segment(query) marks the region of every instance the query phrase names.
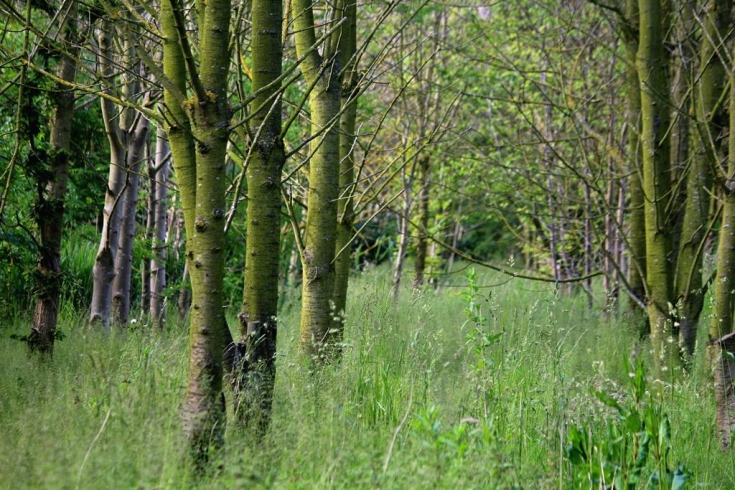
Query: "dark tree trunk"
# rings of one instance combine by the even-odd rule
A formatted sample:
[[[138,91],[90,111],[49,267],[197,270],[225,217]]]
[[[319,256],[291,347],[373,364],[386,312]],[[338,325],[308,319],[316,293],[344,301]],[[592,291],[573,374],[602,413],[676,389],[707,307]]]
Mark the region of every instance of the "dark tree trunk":
[[[46,155],[47,161],[43,164],[49,171],[38,173],[49,176],[47,180],[37,180],[38,195],[34,212],[40,235],[35,283],[37,292],[31,333],[28,339],[29,349],[52,355],[58,317],[62,278],[60,259],[64,214],[64,200],[67,186],[69,155],[74,104],[74,91],[58,82],[52,94],[53,110],[50,121],[50,150]],[[70,54],[60,58],[56,74],[62,81],[72,82],[76,77],[76,55],[79,45],[74,41],[76,30],[71,19],[64,27],[64,50]],[[76,12],[76,3],[72,2],[65,18],[74,19]]]

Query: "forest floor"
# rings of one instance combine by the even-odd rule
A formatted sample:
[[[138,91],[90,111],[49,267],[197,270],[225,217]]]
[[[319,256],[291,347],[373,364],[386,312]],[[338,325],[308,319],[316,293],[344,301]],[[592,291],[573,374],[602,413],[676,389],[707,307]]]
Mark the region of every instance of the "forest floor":
[[[566,297],[549,284],[506,278],[478,268],[477,291],[469,294],[465,270],[446,280],[443,287],[416,292],[404,289],[396,303],[391,301],[388,271],[379,268],[352,279],[343,361],[312,374],[297,357],[298,291],[288,292],[280,317],[278,370],[272,426],[266,438],[257,445],[229,424],[220,472],[194,482],[182,462],[183,445],[179,415],[186,375],[187,333],[183,324],[173,324],[164,332],[152,331],[140,322],[108,336],[86,330],[84,314],[64,310],[60,325],[66,338],[58,343],[51,364],[28,356],[22,343],[8,337],[27,332],[26,317],[0,326],[0,489],[286,488],[526,488],[599,488],[585,481],[599,472],[597,465],[638,476],[640,488],[670,488],[688,472],[687,488],[735,489],[735,453],[720,453],[714,429],[714,406],[711,383],[701,367],[674,384],[648,380],[644,401],[636,405],[630,398],[631,369],[627,360],[638,356],[650,365],[648,347],[624,321],[603,313],[600,304],[589,310],[584,293]],[[655,407],[661,428],[658,446],[640,434],[619,433],[621,412],[598,401],[598,397],[649,416],[644,407]],[[636,446],[650,444],[649,458],[635,471]],[[615,445],[622,441],[628,443],[615,463]],[[658,477],[671,471],[668,486]]]

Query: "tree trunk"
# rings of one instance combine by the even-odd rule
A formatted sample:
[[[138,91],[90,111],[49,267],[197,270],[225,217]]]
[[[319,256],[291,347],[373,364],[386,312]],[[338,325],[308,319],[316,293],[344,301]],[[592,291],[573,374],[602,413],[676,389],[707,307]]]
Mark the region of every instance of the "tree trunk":
[[[156,177],[155,158],[147,157],[147,187],[146,208],[145,243],[150,244],[154,243],[155,229],[155,209]],[[145,257],[142,261],[141,280],[141,314],[150,316],[151,290],[152,281],[151,272],[151,266],[154,258]]]
[[[692,40],[694,36],[694,22],[693,15],[694,0],[684,0],[676,3],[677,19],[670,30],[672,38],[667,49],[670,54],[671,76],[671,83],[670,164],[672,171],[671,179],[678,191],[672,196],[671,215],[670,221],[673,229],[672,238],[672,248],[675,258],[678,258],[678,252],[682,245],[682,229],[684,225],[688,192],[687,191],[687,178],[690,174],[691,152],[690,144],[692,124],[690,122],[693,99],[691,92],[696,85],[692,80],[694,76],[695,52]],[[677,276],[675,271],[675,285],[676,287]]]
[[[685,215],[681,233],[682,238],[677,265],[677,290],[680,306],[679,316],[681,347],[686,356],[692,356],[695,348],[699,318],[704,302],[702,263],[704,243],[709,216],[713,177],[713,169],[720,165],[722,143],[727,125],[726,107],[722,102],[726,85],[725,68],[722,62],[725,53],[718,51],[729,27],[731,1],[708,0],[704,20],[704,34],[700,50],[700,71],[697,107],[696,156],[688,177]]]
[[[229,0],[210,0],[198,10],[199,28],[199,74],[190,66],[190,81],[195,93],[192,99],[186,97],[186,68],[184,52],[191,55],[188,39],[179,37],[179,32],[184,33],[184,8],[181,2],[163,2],[161,6],[161,21],[164,38],[164,73],[170,83],[164,84],[164,100],[170,115],[168,134],[178,178],[187,234],[187,261],[192,287],[192,308],[190,316],[189,356],[187,388],[182,413],[185,431],[196,469],[201,472],[205,470],[214,450],[222,446],[225,420],[224,396],[222,390],[222,358],[226,326],[223,309],[225,194],[225,160],[230,118],[226,89],[230,55],[228,47],[231,6]],[[187,121],[186,108],[190,109],[191,119]]]
[[[189,312],[192,299],[191,291],[187,284],[189,280],[189,240],[194,234],[194,212],[196,201],[196,163],[194,151],[194,140],[191,136],[191,125],[184,107],[172,89],[164,87],[164,103],[170,116],[166,121],[166,131],[171,151],[172,164],[178,185],[183,217],[183,227],[185,231],[185,246],[187,259],[181,281],[181,287],[177,304],[178,314],[182,320],[186,318]],[[185,64],[171,2],[161,2],[161,22],[163,37],[163,74],[171,81],[173,86],[185,96],[187,92],[187,85]],[[182,17],[184,11],[180,1],[174,2]],[[181,225],[177,229],[181,233]]]
[[[419,221],[419,232],[416,247],[416,253],[414,270],[413,287],[418,288],[422,286],[424,282],[424,275],[426,267],[427,251],[427,238],[429,222],[430,174],[430,160],[428,155],[423,155],[419,160],[419,177],[421,187],[419,191],[418,201]]]
[[[184,320],[188,316],[191,305],[192,298],[190,285],[189,284],[189,276],[188,265],[185,264],[183,274],[182,273],[181,286],[177,301],[177,309],[180,320]]]
[[[339,68],[334,50],[337,42],[326,41],[321,57],[312,47],[316,44],[315,26],[311,0],[293,0],[293,9],[297,55],[304,58],[301,68],[308,85],[314,87],[309,95],[312,134],[316,138],[312,141],[309,171],[309,187],[307,201],[307,214],[303,258],[302,309],[299,345],[300,351],[318,362],[327,361],[327,339],[334,312],[330,306],[334,285],[334,260],[337,237],[337,204],[339,196],[339,173],[340,169],[338,119],[340,100]],[[340,32],[337,28],[332,39],[338,39]]]
[[[666,99],[669,92],[667,80],[668,65],[664,50],[663,11],[660,0],[639,0],[640,32],[637,65],[640,83],[642,124],[641,136],[646,240],[646,280],[648,288],[647,307],[650,324],[655,363],[659,376],[668,370],[679,366],[679,355],[673,337],[673,323],[671,315],[673,300],[673,267],[671,227],[667,214],[671,188],[671,175],[668,132],[669,124],[668,106]]]
[[[722,187],[724,197],[722,222],[719,234],[716,277],[714,283],[714,301],[712,318],[709,328],[709,340],[706,357],[714,371],[714,386],[716,406],[716,424],[720,439],[720,447],[724,450],[730,448],[732,427],[735,421],[735,364],[731,356],[735,351],[733,331],[733,312],[735,308],[735,241],[735,92],[731,87],[729,97],[729,127],[727,175]],[[730,87],[735,83],[735,72],[730,73]]]
[[[402,214],[397,217],[399,224],[399,243],[393,268],[392,286],[391,288],[394,301],[398,299],[402,277],[403,269],[407,252],[409,237],[408,220],[410,209],[410,200],[409,196],[410,190],[410,184],[404,184],[404,198]]]
[[[354,206],[353,195],[355,191],[354,174],[354,150],[356,143],[356,126],[358,83],[355,59],[356,53],[356,0],[341,0],[340,5],[344,9],[343,14],[347,19],[343,26],[340,42],[340,63],[342,67],[341,92],[341,102],[343,110],[340,120],[340,175],[339,179],[340,197],[338,203],[338,224],[335,265],[335,283],[333,296],[335,322],[330,330],[329,344],[333,346],[335,356],[341,356],[344,333],[344,325],[348,287],[351,265],[350,241],[353,236]]]
[[[637,301],[629,301],[629,314],[639,326],[638,330],[643,335],[648,335],[649,329],[646,322],[639,313],[638,302],[644,302],[646,295],[645,277],[646,265],[646,249],[645,218],[642,167],[642,157],[640,144],[641,116],[641,103],[640,84],[636,65],[639,21],[638,10],[638,0],[626,0],[627,24],[624,29],[626,50],[627,123],[627,146],[630,177],[627,182],[630,194],[629,235],[629,247],[630,263],[628,277],[631,292]]]
[[[715,340],[710,345],[716,354],[714,370],[714,385],[716,405],[716,421],[717,431],[720,438],[720,449],[724,451],[731,447],[733,426],[735,422],[735,359],[735,334],[730,334]]]
[[[147,119],[140,115],[134,131],[129,138],[126,167],[127,179],[123,195],[120,222],[121,231],[115,259],[114,277],[112,287],[112,313],[113,323],[120,326],[126,325],[129,319],[131,296],[130,288],[132,276],[133,248],[135,236],[137,204],[139,185],[139,179],[142,163],[145,159],[145,150],[149,132],[149,123]]]
[[[165,317],[164,290],[166,286],[166,264],[167,252],[166,237],[168,229],[167,211],[168,201],[168,183],[170,164],[168,139],[163,128],[159,127],[157,133],[155,156],[155,171],[151,186],[155,185],[153,219],[152,249],[153,257],[150,262],[150,291],[149,312],[153,325],[159,328],[164,328]]]
[[[110,167],[103,211],[103,222],[100,241],[93,269],[93,289],[90,310],[90,324],[102,326],[105,330],[109,329],[112,283],[115,273],[114,269],[119,239],[122,202],[122,196],[126,179],[126,162],[125,153],[127,144],[125,140],[127,119],[116,111],[114,103],[106,99],[101,98],[102,114],[110,147]],[[99,60],[103,77],[104,91],[109,92],[115,83],[112,61],[113,57],[111,34],[113,28],[107,21],[103,26],[99,36],[100,55]]]
[[[48,161],[44,164],[48,169],[49,178],[46,182],[38,181],[38,197],[35,207],[35,217],[40,236],[35,277],[36,296],[32,327],[28,342],[29,350],[52,355],[58,316],[62,276],[60,256],[64,216],[64,202],[67,186],[70,145],[75,93],[65,85],[58,83],[51,95],[53,106],[50,120]],[[61,56],[55,73],[62,81],[74,81],[76,74],[76,59],[79,51],[75,27],[70,24],[75,22],[76,3],[72,2],[65,17],[68,23],[62,28],[63,36],[61,41],[68,56]]]
[[[281,86],[276,82],[281,75],[282,57],[281,31],[282,15],[282,0],[254,0],[252,6],[253,92],[260,93],[253,102],[253,125],[257,132],[246,173],[248,190],[245,278],[242,309],[239,315],[240,331],[245,347],[245,354],[235,375],[237,403],[236,411],[246,427],[252,427],[260,437],[269,427],[276,370],[275,359],[276,351],[280,245],[281,198],[280,179],[285,160],[285,151],[281,135]]]

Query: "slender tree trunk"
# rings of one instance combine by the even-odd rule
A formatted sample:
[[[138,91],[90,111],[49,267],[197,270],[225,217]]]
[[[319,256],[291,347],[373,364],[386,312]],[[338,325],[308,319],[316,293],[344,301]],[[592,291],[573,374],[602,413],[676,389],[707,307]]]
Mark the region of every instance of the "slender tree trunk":
[[[354,208],[353,195],[355,190],[354,175],[354,151],[356,143],[356,124],[358,85],[356,63],[356,0],[340,0],[340,5],[343,9],[343,16],[347,19],[343,26],[340,41],[340,64],[342,68],[341,87],[341,102],[343,110],[340,120],[340,175],[339,179],[340,195],[338,203],[338,224],[335,265],[335,284],[333,293],[334,313],[334,324],[330,330],[329,343],[333,348],[333,355],[340,356],[344,337],[344,326],[348,287],[351,265],[350,241],[353,235]]]
[[[149,122],[141,115],[135,127],[135,131],[130,135],[126,166],[127,179],[122,199],[121,209],[119,242],[115,260],[114,277],[112,287],[112,311],[113,323],[122,326],[127,324],[130,312],[133,253],[133,248],[135,236],[137,204],[139,185],[139,178],[145,156],[145,150],[149,132]]]
[[[416,247],[416,254],[414,270],[413,287],[416,288],[423,286],[427,257],[427,238],[430,214],[429,212],[430,192],[430,160],[428,155],[423,155],[419,160],[419,173],[420,187],[418,200],[419,222],[419,232]]]
[[[592,246],[593,248],[593,232],[591,212],[593,206],[592,202],[590,189],[588,185],[584,185],[584,191],[585,205],[584,228],[584,275],[591,276],[593,265]],[[594,304],[594,300],[592,290],[592,279],[590,276],[584,283],[584,287],[585,293],[588,299],[588,308],[591,310]],[[608,247],[608,252],[612,251],[614,240],[614,233],[611,233],[607,242]],[[608,200],[608,213],[612,213],[612,202]],[[611,294],[606,291],[606,294]]]
[[[671,172],[668,136],[669,118],[667,102],[668,84],[666,76],[668,65],[664,50],[663,11],[660,0],[639,0],[640,32],[637,65],[640,82],[642,125],[641,137],[646,238],[646,280],[648,288],[647,307],[651,330],[651,338],[658,375],[662,375],[667,370],[679,366],[679,355],[673,337],[673,324],[671,312],[674,297],[673,292],[672,242],[670,222],[667,212],[671,188]]]
[[[320,362],[325,362],[328,355],[326,342],[334,313],[330,304],[334,287],[334,260],[337,237],[337,204],[339,196],[339,133],[337,129],[340,100],[339,68],[335,50],[341,29],[336,30],[332,40],[325,43],[322,56],[311,48],[316,44],[314,17],[311,0],[293,0],[293,8],[296,48],[299,57],[304,57],[301,68],[308,85],[314,87],[309,95],[312,135],[320,134],[312,141],[309,171],[309,185],[303,258],[302,308],[299,345],[302,353]]]
[[[147,177],[146,181],[147,185],[145,239],[145,244],[150,244],[154,243],[155,229],[156,171],[154,158],[147,156]],[[150,316],[151,290],[152,281],[151,268],[154,258],[150,258],[144,257],[142,262],[141,279],[141,315],[147,315],[152,320]],[[151,151],[147,149],[147,154]]]
[[[62,274],[60,257],[64,216],[64,203],[67,186],[70,145],[75,93],[59,82],[51,96],[53,107],[49,124],[50,128],[48,160],[45,164],[49,170],[49,179],[45,182],[37,181],[38,193],[35,210],[35,218],[40,234],[36,273],[36,296],[32,327],[28,342],[30,350],[52,355],[58,316]],[[78,52],[77,33],[75,24],[76,4],[72,2],[65,17],[67,22],[62,29],[62,41],[67,56],[60,57],[56,73],[60,80],[72,82],[76,75],[76,61]]]
[[[671,80],[670,164],[672,171],[671,181],[676,185],[677,192],[672,197],[671,214],[672,232],[672,249],[676,258],[682,245],[682,231],[686,214],[687,196],[687,177],[692,173],[688,171],[691,161],[691,147],[690,143],[692,131],[691,111],[694,106],[691,90],[697,85],[692,80],[694,76],[695,52],[693,45],[694,31],[693,9],[695,4],[694,0],[683,0],[672,6],[672,16],[678,17],[670,30],[672,38],[667,49],[670,54]],[[675,287],[677,276],[675,271]]]
[[[549,230],[549,244],[551,259],[551,264],[554,278],[556,282],[562,279],[563,251],[559,249],[559,244],[563,239],[563,230],[559,230],[563,225],[563,217],[557,217],[552,210],[562,208],[556,204],[561,197],[562,191],[557,188],[552,171],[552,158],[550,144],[543,144],[543,156],[544,168],[547,174],[547,202],[549,217],[548,232]],[[545,109],[544,126],[544,139],[548,142],[553,141],[554,136],[551,128],[552,118],[552,107],[548,104]],[[546,86],[546,70],[541,73],[541,82],[542,86]],[[561,226],[557,223],[557,219],[561,221]]]
[[[454,262],[456,257],[454,250],[456,250],[459,243],[462,238],[462,233],[463,229],[461,225],[461,221],[458,217],[454,222],[451,234],[451,241],[452,249],[449,253],[449,257],[447,261],[447,274],[451,274],[453,271]],[[461,217],[462,215],[462,201],[460,200],[456,216]]]
[[[710,197],[713,181],[713,169],[720,164],[722,143],[727,125],[726,105],[722,102],[726,83],[725,68],[722,62],[724,55],[721,47],[730,25],[731,1],[709,0],[705,10],[703,36],[700,51],[700,73],[697,98],[697,116],[698,122],[695,141],[697,152],[688,177],[685,215],[681,233],[682,238],[677,265],[677,290],[680,306],[679,316],[681,347],[686,356],[692,356],[696,344],[697,328],[704,301],[702,264],[704,243],[710,210]]]
[[[170,151],[166,134],[163,128],[159,126],[157,133],[155,156],[155,173],[151,181],[154,188],[152,249],[153,257],[150,262],[150,290],[149,313],[154,326],[163,328],[165,320],[164,292],[166,285],[166,266],[167,250],[166,237],[168,229],[167,209],[168,203],[168,182],[170,166]]]
[[[144,182],[144,187],[146,191],[146,219],[145,226],[144,243],[149,244],[153,244],[155,233],[156,191],[156,176],[157,170],[155,156],[151,151],[150,140],[146,147],[146,178]],[[141,315],[147,317],[148,321],[152,320],[150,314],[151,292],[152,279],[151,274],[151,267],[154,260],[153,256],[149,257],[144,257],[141,264]],[[159,123],[157,132],[163,132],[163,129]]]
[[[196,163],[194,151],[194,140],[191,136],[191,125],[184,108],[172,89],[164,87],[164,100],[166,109],[170,115],[166,122],[166,131],[171,151],[172,164],[178,185],[182,209],[184,234],[186,238],[185,245],[187,258],[181,280],[181,287],[177,304],[179,317],[184,320],[188,315],[192,299],[191,289],[187,285],[189,281],[189,240],[194,234],[194,230],[196,195]],[[187,85],[185,64],[171,2],[161,2],[161,21],[163,38],[163,66],[164,74],[171,82],[174,87],[183,94],[187,95]],[[183,7],[179,1],[174,1],[175,6],[183,17]],[[182,228],[179,223],[177,241],[179,241]],[[175,246],[175,251],[180,248]]]
[[[300,259],[299,252],[295,244],[292,249],[289,260],[288,280],[287,284],[290,284],[294,286],[301,286],[302,278],[302,269],[300,265]]]
[[[716,277],[714,283],[714,301],[712,317],[709,328],[709,342],[707,348],[707,357],[714,369],[714,388],[716,404],[716,424],[720,439],[721,450],[728,449],[731,444],[731,432],[735,417],[735,364],[726,351],[735,352],[735,345],[732,345],[733,313],[735,306],[735,245],[735,92],[732,88],[735,81],[735,72],[730,73],[728,156],[727,173],[722,190],[724,197],[722,222],[719,234]],[[730,342],[724,342],[722,338],[730,338]]]
[[[93,268],[93,289],[90,310],[90,325],[101,325],[106,331],[109,327],[112,286],[115,273],[114,269],[119,239],[122,203],[121,202],[126,179],[126,147],[127,111],[122,115],[117,112],[113,102],[101,98],[102,114],[110,147],[110,167],[103,211],[103,222],[100,242]],[[113,55],[111,35],[113,28],[107,21],[103,26],[98,39],[100,50],[99,62],[104,80],[104,89],[107,93],[115,83],[115,79],[112,65]]]
[[[245,357],[240,361],[239,372],[235,375],[237,398],[236,411],[246,426],[253,427],[258,435],[262,436],[269,426],[276,371],[275,358],[276,354],[280,243],[281,197],[280,179],[285,160],[285,150],[281,135],[281,85],[275,82],[281,76],[282,56],[281,32],[282,16],[282,0],[254,0],[252,6],[253,91],[259,94],[253,102],[253,124],[257,131],[246,174],[248,190],[245,280],[242,309],[239,315],[240,330],[245,346]]]
[[[618,304],[618,285],[619,281],[616,269],[616,264],[621,264],[617,253],[619,240],[618,235],[618,213],[620,180],[614,178],[615,166],[611,161],[609,167],[609,173],[610,181],[606,198],[609,211],[606,215],[604,220],[605,234],[605,247],[607,252],[604,258],[605,275],[603,279],[603,287],[606,297],[606,305],[605,309],[607,313],[616,316]],[[586,272],[592,270],[594,258],[592,254],[592,235],[586,245],[587,251]],[[587,212],[585,226],[589,223],[592,233],[590,212],[592,204],[590,200]],[[588,288],[591,292],[592,283],[588,281]],[[590,189],[586,186],[586,200]]]
[[[397,300],[399,294],[404,264],[408,246],[409,238],[409,226],[408,219],[410,211],[410,200],[409,196],[410,190],[410,183],[404,183],[404,196],[403,207],[401,215],[397,217],[399,224],[399,243],[393,268],[392,287],[392,291],[393,301]]]
[[[182,283],[177,300],[177,309],[180,320],[187,318],[191,306],[192,296],[189,284],[189,274],[188,265],[185,264],[181,282]]]
[[[630,163],[628,185],[630,202],[629,207],[629,248],[630,262],[628,277],[631,292],[639,302],[644,302],[646,294],[645,280],[646,262],[646,248],[645,219],[641,148],[640,143],[640,131],[641,103],[640,84],[636,64],[638,45],[638,0],[626,0],[626,10],[627,24],[624,30],[626,50],[627,124],[627,143],[628,159]],[[639,317],[639,308],[636,301],[630,301],[629,314],[640,325],[639,330],[643,335],[649,333],[646,321]]]

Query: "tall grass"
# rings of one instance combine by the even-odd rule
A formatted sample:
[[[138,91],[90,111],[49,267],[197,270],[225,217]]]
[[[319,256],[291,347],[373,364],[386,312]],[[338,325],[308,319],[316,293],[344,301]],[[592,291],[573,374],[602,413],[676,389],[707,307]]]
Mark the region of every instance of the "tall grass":
[[[163,333],[141,330],[120,332],[107,337],[85,330],[85,321],[66,309],[61,327],[67,334],[49,365],[27,356],[22,344],[8,339],[10,332],[25,333],[20,321],[0,329],[0,488],[35,488],[572,488],[572,468],[565,455],[569,426],[582,424],[599,431],[614,413],[589,392],[591,388],[621,397],[629,368],[624,360],[632,356],[648,357],[647,344],[638,344],[631,328],[587,307],[585,297],[560,295],[553,286],[503,278],[483,270],[473,302],[483,318],[480,331],[467,311],[466,282],[461,276],[444,287],[420,292],[402,291],[396,304],[391,303],[387,271],[375,270],[351,281],[344,361],[312,374],[297,356],[298,302],[287,299],[280,319],[278,371],[272,428],[260,445],[230,426],[219,472],[203,481],[193,482],[181,462],[184,444],[179,427],[179,408],[185,383],[186,331],[180,324]],[[710,383],[702,372],[697,372],[680,384],[648,383],[670,416],[672,431],[671,465],[682,463],[693,473],[692,486],[716,489],[734,488],[735,459],[717,450]],[[498,337],[480,349],[485,334]]]

